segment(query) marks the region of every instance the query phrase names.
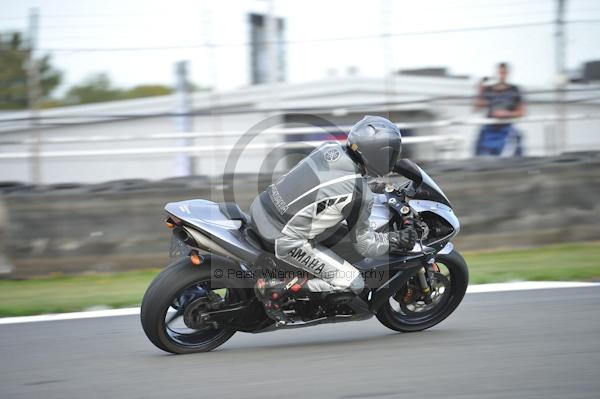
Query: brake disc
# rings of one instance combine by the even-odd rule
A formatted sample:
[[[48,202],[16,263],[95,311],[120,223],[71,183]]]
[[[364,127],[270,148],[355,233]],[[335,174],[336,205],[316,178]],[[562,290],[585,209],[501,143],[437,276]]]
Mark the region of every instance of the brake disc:
[[[206,311],[210,302],[209,298],[203,297],[195,300],[188,304],[185,308],[183,316],[183,319],[186,326],[192,329],[201,329],[211,327],[202,316]]]

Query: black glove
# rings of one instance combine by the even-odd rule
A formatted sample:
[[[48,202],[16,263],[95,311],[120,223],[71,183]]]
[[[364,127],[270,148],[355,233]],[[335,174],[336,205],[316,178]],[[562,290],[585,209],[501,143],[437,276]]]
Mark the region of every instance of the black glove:
[[[370,189],[373,193],[380,194],[381,194],[385,193],[385,189],[387,184],[384,182],[373,181],[368,184],[368,185]]]
[[[412,227],[406,227],[401,230],[388,233],[390,252],[400,252],[412,249],[416,245],[417,235],[416,230]]]

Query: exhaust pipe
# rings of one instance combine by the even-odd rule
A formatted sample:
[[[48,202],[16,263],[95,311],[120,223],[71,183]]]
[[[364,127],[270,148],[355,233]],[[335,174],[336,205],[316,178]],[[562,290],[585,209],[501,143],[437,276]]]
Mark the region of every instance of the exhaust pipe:
[[[187,245],[193,247],[197,247],[198,245],[185,228],[186,227],[175,227],[173,230],[173,235],[178,239],[183,242]]]
[[[241,261],[241,259],[219,245],[205,235],[191,228],[185,226],[183,227],[174,229],[173,234],[179,239],[187,245],[193,247],[209,251],[209,252],[218,254]]]

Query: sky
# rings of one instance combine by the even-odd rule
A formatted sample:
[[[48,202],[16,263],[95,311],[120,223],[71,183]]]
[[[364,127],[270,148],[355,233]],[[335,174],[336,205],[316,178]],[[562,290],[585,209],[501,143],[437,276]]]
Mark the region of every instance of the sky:
[[[512,81],[529,86],[547,86],[556,82],[553,29],[556,0],[421,0],[416,2],[407,0],[274,0],[275,13],[287,21],[287,82],[304,82],[345,75],[353,67],[362,76],[379,77],[394,69],[440,66],[448,67],[452,73],[469,75],[474,79],[491,75],[497,62],[506,61],[512,65]],[[73,0],[0,0],[0,32],[27,29],[27,17],[30,7],[38,8],[40,15],[38,51],[51,54],[54,65],[65,74],[61,91],[95,73],[106,72],[118,86],[127,87],[143,83],[172,85],[174,80],[174,62],[189,59],[192,79],[196,84],[227,90],[248,85],[250,81],[247,12],[265,12],[268,3],[264,0]],[[587,60],[600,60],[600,3],[596,0],[567,0],[567,21],[580,21],[567,24],[567,67],[574,70]],[[509,29],[495,29],[507,25],[518,25]],[[389,31],[389,39],[382,38]]]

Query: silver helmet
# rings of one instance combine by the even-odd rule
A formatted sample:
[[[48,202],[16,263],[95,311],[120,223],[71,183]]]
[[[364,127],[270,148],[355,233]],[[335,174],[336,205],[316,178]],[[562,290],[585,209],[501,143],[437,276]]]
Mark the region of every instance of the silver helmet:
[[[401,134],[397,126],[385,118],[377,116],[366,116],[353,126],[348,134],[347,143],[351,151],[359,156],[366,169],[367,174],[374,177],[384,176],[392,170],[402,151],[402,143]]]

